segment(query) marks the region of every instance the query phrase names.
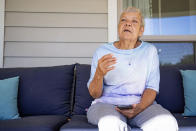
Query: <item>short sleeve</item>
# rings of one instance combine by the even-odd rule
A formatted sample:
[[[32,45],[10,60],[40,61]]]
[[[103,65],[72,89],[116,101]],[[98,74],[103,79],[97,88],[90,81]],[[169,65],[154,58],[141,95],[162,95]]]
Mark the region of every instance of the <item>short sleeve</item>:
[[[152,89],[156,91],[158,94],[159,90],[160,75],[159,64],[159,59],[156,47],[153,46],[152,55],[152,57],[150,59],[151,63],[149,69],[149,73],[146,84],[146,88]]]
[[[90,77],[88,81],[87,86],[89,89],[89,86],[94,77],[96,71],[98,60],[97,53],[95,52],[92,59],[91,68],[91,72]]]

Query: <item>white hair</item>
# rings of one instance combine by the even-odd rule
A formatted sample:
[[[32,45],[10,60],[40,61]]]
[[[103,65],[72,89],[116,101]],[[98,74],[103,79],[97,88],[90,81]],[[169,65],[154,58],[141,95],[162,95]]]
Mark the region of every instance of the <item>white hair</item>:
[[[144,18],[139,8],[133,7],[129,7],[125,9],[122,13],[122,14],[128,12],[135,12],[139,13],[139,14],[141,17],[141,26],[145,26]]]

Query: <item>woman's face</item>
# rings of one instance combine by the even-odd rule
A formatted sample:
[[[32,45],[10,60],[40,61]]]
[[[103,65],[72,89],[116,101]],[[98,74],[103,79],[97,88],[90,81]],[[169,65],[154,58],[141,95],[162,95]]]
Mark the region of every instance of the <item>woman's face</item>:
[[[121,15],[120,20],[118,25],[118,29],[119,39],[122,40],[137,40],[138,38],[138,37],[142,36],[142,35],[144,31],[144,27],[140,25],[142,24],[141,21],[141,17],[139,13],[137,12],[125,12]]]

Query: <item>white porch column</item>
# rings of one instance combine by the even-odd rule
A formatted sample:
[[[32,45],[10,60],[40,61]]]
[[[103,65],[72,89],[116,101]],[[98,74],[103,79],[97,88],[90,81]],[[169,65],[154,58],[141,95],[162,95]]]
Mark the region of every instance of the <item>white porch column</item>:
[[[3,58],[4,44],[4,21],[5,7],[5,0],[0,0],[0,68],[4,67],[3,66]]]
[[[108,42],[112,42],[117,40],[117,2],[119,1],[115,0],[108,0]]]

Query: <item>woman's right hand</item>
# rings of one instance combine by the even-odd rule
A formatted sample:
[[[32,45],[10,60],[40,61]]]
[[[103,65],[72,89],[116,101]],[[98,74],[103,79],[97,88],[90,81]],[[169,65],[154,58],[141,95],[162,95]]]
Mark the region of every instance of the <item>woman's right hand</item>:
[[[107,54],[103,56],[98,60],[98,62],[97,69],[96,69],[99,75],[104,76],[106,75],[106,73],[114,69],[115,67],[111,65],[114,65],[116,62],[116,58],[112,56],[114,55],[110,54]]]
[[[103,85],[103,78],[106,73],[115,68],[113,67],[115,66],[111,66],[116,63],[116,60],[115,56],[114,58],[112,54],[108,54],[106,55],[105,55],[98,60],[98,63],[94,77],[91,83],[90,82],[89,91],[90,93],[93,98],[98,98],[102,95]]]

